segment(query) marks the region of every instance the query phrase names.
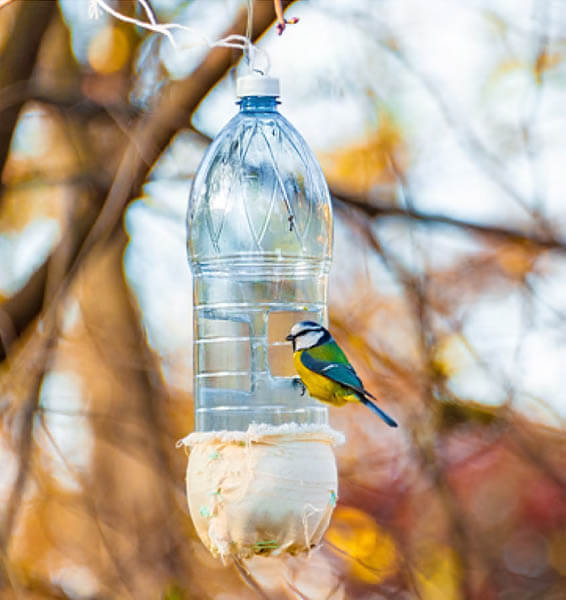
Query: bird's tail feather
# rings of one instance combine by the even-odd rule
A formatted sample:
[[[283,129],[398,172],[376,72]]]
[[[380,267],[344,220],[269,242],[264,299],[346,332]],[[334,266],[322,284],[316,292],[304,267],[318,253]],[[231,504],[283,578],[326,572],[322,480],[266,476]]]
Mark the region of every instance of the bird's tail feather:
[[[397,427],[398,425],[396,421],[394,420],[370,400],[366,397],[360,394],[359,397],[361,402],[367,406],[382,419],[385,423],[391,427]]]

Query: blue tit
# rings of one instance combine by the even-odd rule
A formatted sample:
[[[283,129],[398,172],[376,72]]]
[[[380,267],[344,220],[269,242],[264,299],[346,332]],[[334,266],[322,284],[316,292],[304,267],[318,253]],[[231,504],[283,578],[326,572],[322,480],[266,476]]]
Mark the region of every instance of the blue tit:
[[[311,396],[323,402],[336,406],[342,406],[350,402],[360,402],[368,407],[379,416],[387,424],[392,427],[397,427],[397,423],[374,403],[375,397],[364,388],[363,384],[345,355],[326,328],[315,322],[309,321],[302,321],[293,325],[286,339],[292,342],[295,368],[303,383]]]

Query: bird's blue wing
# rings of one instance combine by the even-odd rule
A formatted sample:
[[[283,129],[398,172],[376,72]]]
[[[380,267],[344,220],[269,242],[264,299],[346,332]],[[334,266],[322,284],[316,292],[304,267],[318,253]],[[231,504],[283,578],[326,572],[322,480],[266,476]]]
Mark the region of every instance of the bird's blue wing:
[[[348,364],[331,362],[317,359],[311,356],[308,351],[304,351],[301,355],[300,359],[303,365],[308,369],[314,372],[346,387],[363,396],[367,394],[360,379],[355,372],[352,366]]]
[[[358,397],[360,401],[367,406],[383,419],[385,423],[392,427],[397,427],[397,423],[386,413],[368,398],[376,398],[366,390],[365,390],[361,381],[350,364],[338,363],[320,360],[310,355],[308,349],[301,354],[300,359],[302,363],[306,368],[339,384],[353,391]]]

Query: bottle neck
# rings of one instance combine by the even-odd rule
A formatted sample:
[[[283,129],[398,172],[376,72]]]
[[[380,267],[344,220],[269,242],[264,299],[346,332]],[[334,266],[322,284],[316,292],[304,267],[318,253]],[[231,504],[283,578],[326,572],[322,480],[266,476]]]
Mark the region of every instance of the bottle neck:
[[[244,96],[239,100],[240,112],[277,112],[277,106],[279,102],[276,96]]]

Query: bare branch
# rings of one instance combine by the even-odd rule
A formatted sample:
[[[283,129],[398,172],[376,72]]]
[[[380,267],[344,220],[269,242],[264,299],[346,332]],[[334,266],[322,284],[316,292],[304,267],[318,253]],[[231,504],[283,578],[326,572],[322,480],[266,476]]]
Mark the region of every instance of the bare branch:
[[[413,208],[405,208],[388,204],[381,204],[358,197],[341,189],[332,188],[331,192],[334,199],[338,201],[338,208],[351,207],[371,217],[380,218],[399,218],[431,225],[444,225],[461,229],[478,234],[501,240],[532,245],[541,250],[550,250],[562,253],[566,252],[566,242],[549,236],[544,236],[496,225],[486,225],[441,214],[424,212]]]
[[[28,0],[19,4],[19,10],[14,28],[10,35],[0,58],[0,90],[4,90],[22,81],[29,79],[35,64],[43,36],[47,29],[58,6],[54,0]],[[9,150],[13,130],[16,124],[22,104],[16,103],[5,110],[0,121],[0,175],[2,172]]]
[[[235,567],[243,581],[253,590],[255,591],[262,600],[269,600],[269,597],[264,591],[257,581],[246,567],[242,560],[235,556],[232,556],[233,562]]]
[[[109,238],[120,223],[120,218],[128,201],[137,194],[152,165],[178,130],[189,126],[190,116],[206,94],[232,65],[232,50],[225,48],[214,48],[205,58],[201,64],[186,80],[172,83],[164,92],[161,100],[152,113],[140,117],[132,130],[131,137],[107,197],[94,223],[84,238],[80,249],[75,257],[64,281],[55,298],[62,294],[92,249]],[[257,2],[254,11],[253,36],[255,40],[273,22],[275,15],[271,3]],[[245,12],[241,11],[233,25],[224,33],[223,37],[240,32],[245,28],[246,18]],[[24,320],[28,322],[36,313],[33,309]]]
[[[299,22],[299,18],[295,17],[288,19],[284,17],[283,7],[281,1],[282,0],[273,0],[275,12],[277,16],[277,30],[279,35],[282,35],[283,31],[284,31],[287,24],[295,24]]]

